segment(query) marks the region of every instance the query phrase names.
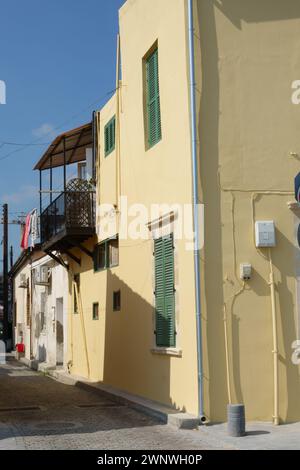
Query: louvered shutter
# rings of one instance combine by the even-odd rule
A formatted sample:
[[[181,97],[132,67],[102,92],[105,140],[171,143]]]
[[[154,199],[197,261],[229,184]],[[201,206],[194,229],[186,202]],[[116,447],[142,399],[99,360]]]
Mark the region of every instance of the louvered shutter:
[[[156,49],[147,60],[146,66],[147,86],[147,110],[148,132],[148,143],[149,147],[153,146],[156,143],[161,139],[161,117],[160,108],[159,85],[158,62],[158,50]]]
[[[115,149],[115,117],[113,117],[106,125],[104,130],[105,136],[105,157]]]
[[[155,284],[156,330],[156,345],[162,347],[175,347],[176,342],[175,335],[175,309],[174,286],[174,262],[173,241],[173,237],[165,237],[155,240]]]
[[[109,128],[107,125],[105,128],[105,154],[106,156],[109,150]]]

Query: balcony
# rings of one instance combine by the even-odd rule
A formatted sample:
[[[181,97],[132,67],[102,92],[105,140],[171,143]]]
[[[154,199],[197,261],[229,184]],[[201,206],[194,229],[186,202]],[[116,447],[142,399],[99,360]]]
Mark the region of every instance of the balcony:
[[[50,254],[54,252],[70,254],[69,248],[78,247],[88,252],[81,243],[95,234],[95,219],[94,154],[95,144],[94,121],[80,127],[61,134],[54,140],[34,168],[40,172],[40,210],[41,244],[42,250]],[[59,190],[52,188],[57,185],[57,181],[53,181],[53,171],[57,176],[57,171],[63,171],[63,189]],[[44,173],[49,184],[48,189],[43,189]],[[44,209],[43,204],[45,197],[49,199],[49,205]],[[67,176],[76,169],[75,176]]]
[[[41,239],[42,247],[45,251],[50,249],[53,250],[63,251],[82,242],[95,234],[95,192],[88,182],[80,179],[73,179],[67,185],[67,190],[62,192],[41,214]]]

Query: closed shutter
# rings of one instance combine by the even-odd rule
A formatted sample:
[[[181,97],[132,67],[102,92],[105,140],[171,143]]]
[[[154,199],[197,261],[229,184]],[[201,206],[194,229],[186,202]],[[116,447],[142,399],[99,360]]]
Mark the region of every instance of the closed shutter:
[[[147,110],[148,132],[148,144],[150,148],[161,139],[161,120],[160,105],[159,86],[158,63],[158,50],[156,49],[147,60],[146,66],[147,88]]]
[[[105,157],[115,149],[115,115],[106,125],[104,129],[105,141]]]
[[[172,235],[155,240],[155,297],[156,319],[156,345],[162,347],[175,347],[176,343],[175,320],[175,306],[174,283],[174,262],[173,239]]]

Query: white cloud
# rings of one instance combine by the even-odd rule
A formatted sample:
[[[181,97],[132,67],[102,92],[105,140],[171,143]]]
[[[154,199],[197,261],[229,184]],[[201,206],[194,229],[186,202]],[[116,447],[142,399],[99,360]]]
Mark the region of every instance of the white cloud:
[[[35,137],[39,138],[46,137],[49,139],[53,139],[56,135],[56,133],[53,125],[52,125],[48,123],[44,123],[39,127],[33,130],[32,133]]]

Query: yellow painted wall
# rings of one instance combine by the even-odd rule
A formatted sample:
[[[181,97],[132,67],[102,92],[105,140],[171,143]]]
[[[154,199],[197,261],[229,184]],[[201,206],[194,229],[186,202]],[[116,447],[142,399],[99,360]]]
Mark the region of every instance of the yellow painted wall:
[[[121,195],[128,196],[128,204],[141,203],[149,208],[151,203],[191,203],[191,175],[187,63],[185,2],[181,0],[126,1],[120,12],[122,83],[120,94],[120,141]],[[197,408],[196,327],[194,297],[193,253],[185,249],[184,241],[175,241],[176,287],[177,350],[171,355],[153,353],[154,341],[153,262],[153,240],[120,240],[119,267],[93,274],[91,261],[84,261],[82,266],[81,289],[86,316],[86,325],[93,380],[99,380],[118,388],[195,413]],[[158,42],[162,129],[162,140],[151,149],[146,150],[144,123],[144,89],[143,58],[157,40]],[[116,167],[117,151],[104,158],[104,126],[116,112],[116,97],[114,96],[100,112],[100,152],[97,163],[98,173],[98,200],[102,203],[116,204]],[[73,374],[87,375],[79,324],[79,318],[75,318],[76,351],[73,357]],[[114,312],[112,307],[113,291],[121,289],[121,312]],[[92,321],[91,304],[98,300],[100,304],[100,321]],[[99,240],[103,239],[100,223]],[[72,263],[75,271],[79,268]]]
[[[233,401],[245,403],[247,419],[271,420],[273,411],[273,374],[271,306],[267,252],[254,247],[253,220],[275,220],[277,244],[272,253],[276,286],[276,303],[278,323],[280,417],[282,421],[300,420],[299,368],[291,363],[292,342],[297,339],[299,326],[296,289],[297,252],[295,238],[295,223],[299,219],[287,208],[287,202],[293,199],[293,178],[300,168],[298,159],[288,155],[298,151],[300,108],[291,103],[291,82],[299,78],[299,45],[300,7],[296,1],[264,0],[229,0],[222,2],[194,1],[195,22],[197,97],[201,189],[202,199],[205,205],[205,245],[201,255],[203,316],[205,413],[213,421],[225,420],[228,400],[223,316],[225,303],[227,315],[230,379]],[[128,0],[120,11],[122,82],[120,93],[120,148],[121,194],[128,195],[128,203],[191,203],[191,175],[186,2],[182,0]],[[82,270],[81,287],[92,378],[139,395],[197,413],[196,321],[195,316],[193,254],[185,249],[184,242],[176,241],[176,317],[178,333],[178,347],[182,352],[182,357],[153,354],[153,241],[120,240],[119,267],[94,274],[91,260],[81,253],[82,268],[72,263],[74,271]],[[147,151],[145,143],[144,116],[143,58],[157,40],[158,44],[162,129],[162,141]],[[115,95],[100,112],[100,145],[98,157],[98,202],[116,204],[117,151],[104,158],[103,141],[104,124],[115,114],[116,99]],[[85,376],[87,372],[79,316],[73,316],[74,348],[72,373]],[[243,290],[239,275],[239,265],[243,262],[252,263],[253,275]],[[122,312],[112,312],[112,293],[121,288]],[[100,321],[92,321],[92,304],[100,301]],[[103,239],[100,224],[99,240]]]
[[[299,77],[300,52],[299,48],[300,4],[294,1],[267,0],[263,1],[229,0],[225,2],[210,2],[200,0],[194,3],[196,27],[195,35],[198,102],[197,106],[202,189],[205,206],[205,247],[203,255],[203,284],[205,299],[205,395],[206,411],[213,420],[225,419],[227,400],[223,316],[223,303],[227,303],[231,382],[233,401],[245,403],[248,419],[271,420],[273,411],[273,376],[271,302],[268,282],[269,268],[266,250],[256,250],[253,242],[252,211],[252,198],[254,198],[254,220],[275,220],[277,244],[272,250],[276,288],[276,304],[278,320],[280,417],[282,421],[300,420],[300,392],[299,367],[291,364],[292,342],[297,339],[298,310],[296,303],[296,279],[295,215],[287,208],[287,203],[294,195],[254,194],[263,191],[293,191],[293,179],[299,170],[299,159],[289,156],[290,152],[299,152],[300,107],[291,103],[291,83]],[[239,265],[243,261],[253,265],[253,277],[246,285],[246,289],[233,300],[232,296],[240,291]]]

